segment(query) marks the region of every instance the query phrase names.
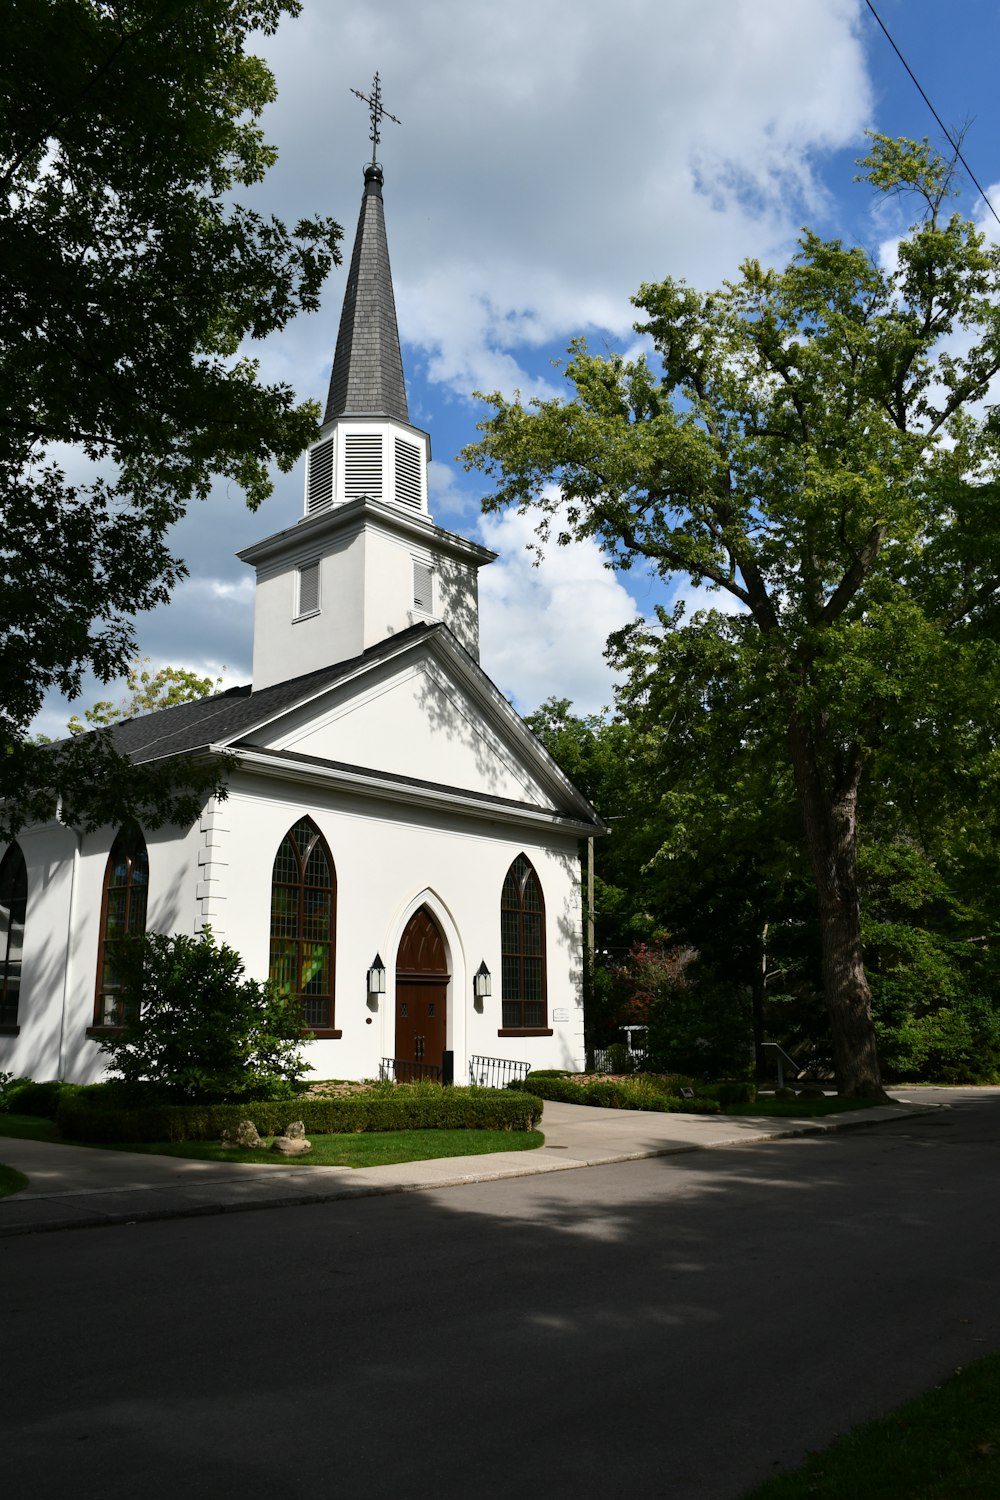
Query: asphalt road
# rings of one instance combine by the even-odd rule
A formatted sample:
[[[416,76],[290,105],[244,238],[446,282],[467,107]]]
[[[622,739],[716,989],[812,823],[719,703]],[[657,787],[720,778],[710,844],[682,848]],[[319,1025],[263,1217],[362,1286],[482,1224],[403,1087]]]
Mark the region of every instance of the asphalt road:
[[[152,1500],[190,1496],[317,1500],[321,1497],[651,1497],[729,1500],[858,1421],[894,1406],[1000,1345],[997,1279],[1000,1094],[962,1095],[951,1109],[875,1129],[428,1192],[261,1213],[52,1234],[0,1241],[3,1292],[0,1481],[9,1497]]]

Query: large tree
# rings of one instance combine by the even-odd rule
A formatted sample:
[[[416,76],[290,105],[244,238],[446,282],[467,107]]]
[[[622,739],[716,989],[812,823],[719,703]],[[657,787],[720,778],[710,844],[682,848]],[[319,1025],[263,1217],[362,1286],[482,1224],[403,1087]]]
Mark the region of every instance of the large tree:
[[[1000,368],[1000,250],[948,206],[953,190],[951,168],[924,144],[874,137],[863,173],[884,194],[913,194],[920,215],[888,260],[805,231],[793,260],[781,272],[745,262],[737,280],[707,294],[674,279],[643,287],[635,300],[659,362],[594,356],[578,341],[566,370],[573,398],[523,405],[492,395],[493,413],[466,459],[497,479],[486,508],[537,508],[543,533],[556,515],[558,539],[594,537],[616,567],[646,558],[665,577],[679,574],[729,594],[737,613],[709,612],[699,622],[698,645],[706,672],[730,690],[714,692],[714,713],[742,717],[750,734],[768,734],[791,770],[818,904],[823,976],[839,1087],[846,1094],[881,1096],[882,1088],[863,954],[857,866],[860,794],[879,764],[969,784],[995,775],[993,736],[998,677],[995,636],[1000,580],[997,419],[983,403]],[[659,630],[639,629],[627,645],[635,695],[654,694],[657,673],[676,669],[678,616],[661,612]]]
[[[104,682],[123,674],[135,652],[133,616],[166,600],[185,568],[171,550],[168,532],[192,499],[205,499],[218,477],[235,483],[255,508],[271,490],[271,465],[288,470],[316,431],[317,408],[284,385],[262,383],[246,344],[283,327],[297,311],[316,308],[323,279],[338,254],[339,227],[326,217],[299,222],[292,231],[238,200],[275,159],[258,123],[275,85],[265,64],[246,50],[251,32],[272,33],[283,15],[297,14],[299,0],[8,0],[0,65],[0,286],[0,796],[4,807],[0,835],[51,809],[57,792],[83,827],[112,814],[125,785],[148,820],[188,813],[213,772],[190,767],[180,775],[180,801],[171,805],[167,775],[128,768],[103,735],[60,751],[25,743],[24,732],[51,686],[73,698],[88,667]]]

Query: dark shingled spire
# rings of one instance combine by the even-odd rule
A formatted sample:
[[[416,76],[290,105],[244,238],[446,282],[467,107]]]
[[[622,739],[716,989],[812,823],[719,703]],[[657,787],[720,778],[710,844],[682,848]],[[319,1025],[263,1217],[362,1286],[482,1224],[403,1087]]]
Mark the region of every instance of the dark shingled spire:
[[[343,307],[324,423],[345,415],[384,416],[406,423],[409,421],[383,212],[381,167],[372,163],[365,167],[365,187]]]

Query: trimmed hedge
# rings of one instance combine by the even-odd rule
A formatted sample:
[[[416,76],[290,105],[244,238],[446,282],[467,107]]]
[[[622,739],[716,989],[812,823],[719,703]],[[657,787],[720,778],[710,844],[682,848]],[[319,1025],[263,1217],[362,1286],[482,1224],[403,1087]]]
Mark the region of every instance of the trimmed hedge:
[[[541,1077],[533,1072],[526,1082],[513,1081],[507,1085],[509,1090],[529,1089],[543,1099],[579,1105],[589,1105],[617,1109],[708,1114],[720,1113],[721,1107],[717,1099],[701,1097],[685,1099],[665,1093],[640,1077],[617,1082],[601,1081],[578,1083],[569,1078]]]
[[[415,1084],[391,1086],[337,1098],[300,1098],[293,1100],[205,1105],[160,1104],[130,1107],[104,1105],[92,1090],[63,1099],[57,1115],[58,1129],[69,1139],[93,1142],[142,1142],[214,1140],[246,1118],[252,1120],[261,1136],[282,1132],[292,1120],[302,1120],[308,1134],[383,1132],[419,1129],[479,1129],[528,1131],[536,1128],[544,1111],[541,1099],[529,1093],[513,1094],[498,1090]]]
[[[3,1112],[27,1115],[43,1118],[55,1119],[61,1102],[79,1091],[79,1086],[59,1081],[36,1082],[28,1078],[14,1080],[4,1091],[2,1105]]]
[[[753,1081],[745,1080],[725,1080],[711,1087],[711,1095],[718,1099],[723,1108],[735,1104],[754,1104],[757,1099],[757,1086]]]

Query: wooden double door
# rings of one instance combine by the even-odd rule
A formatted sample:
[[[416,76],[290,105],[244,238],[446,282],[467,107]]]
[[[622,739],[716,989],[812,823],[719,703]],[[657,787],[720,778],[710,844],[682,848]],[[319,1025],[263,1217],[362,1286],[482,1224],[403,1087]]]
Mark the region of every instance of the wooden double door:
[[[397,1062],[396,1077],[401,1078],[400,1064],[408,1063],[440,1068],[447,1043],[447,996],[450,977],[444,940],[436,921],[426,907],[420,907],[408,923],[401,938],[396,961],[395,1025],[394,1055]],[[415,1077],[420,1075],[420,1066],[413,1069]]]

